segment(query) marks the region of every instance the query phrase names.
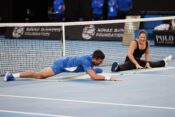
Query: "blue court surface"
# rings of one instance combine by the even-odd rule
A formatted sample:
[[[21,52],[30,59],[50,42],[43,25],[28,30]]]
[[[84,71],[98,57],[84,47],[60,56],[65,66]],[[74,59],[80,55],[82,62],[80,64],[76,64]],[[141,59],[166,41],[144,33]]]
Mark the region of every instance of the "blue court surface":
[[[54,77],[43,80],[30,79],[18,79],[14,81],[8,82],[4,82],[2,76],[0,79],[0,117],[166,117],[174,117],[175,115],[175,72],[175,62],[173,59],[166,67],[158,68],[147,69],[137,70],[132,70],[123,72],[111,73],[110,70],[110,66],[104,68],[104,75],[113,75],[122,80],[120,81],[96,81],[92,80],[85,74],[71,74],[65,73],[61,76],[58,75]],[[175,55],[175,48],[171,47],[152,47],[152,52],[160,54],[162,56],[172,53],[171,54]],[[168,51],[160,53],[159,50],[167,50]],[[66,75],[66,77],[62,76]],[[127,48],[126,46],[123,47]]]

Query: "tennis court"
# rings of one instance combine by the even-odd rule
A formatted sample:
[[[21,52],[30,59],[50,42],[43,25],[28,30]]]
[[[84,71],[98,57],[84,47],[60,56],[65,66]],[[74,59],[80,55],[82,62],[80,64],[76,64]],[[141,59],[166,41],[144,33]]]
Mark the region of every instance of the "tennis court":
[[[156,68],[144,70],[133,70],[121,72],[113,73],[110,72],[110,66],[103,67],[105,74],[115,75],[121,79],[121,81],[96,81],[92,80],[85,74],[80,73],[71,75],[66,73],[50,78],[44,80],[28,79],[17,79],[16,81],[8,82],[3,82],[3,75],[0,79],[0,117],[30,117],[28,116],[36,117],[102,117],[128,117],[126,116],[135,117],[156,117],[154,116],[163,117],[171,117],[175,116],[175,100],[174,102],[175,94],[174,90],[175,88],[175,61],[173,60],[166,67],[162,68]],[[175,48],[171,47],[163,47],[151,46],[151,55],[155,59],[159,59],[170,54],[175,55]],[[128,46],[124,46],[121,42],[115,42],[117,49],[123,50],[127,50]],[[121,58],[127,56],[124,54],[117,58],[116,57],[116,61],[123,62]]]
[[[115,60],[119,63],[123,63],[127,54],[128,46],[123,43],[124,42],[113,40],[109,41],[95,40],[84,40],[86,39],[78,40],[68,40],[65,34],[65,26],[85,25],[85,32],[86,36],[92,36],[93,31],[103,31],[99,33],[104,33],[104,28],[96,28],[92,26],[86,27],[86,25],[97,24],[101,25],[107,23],[109,24],[114,23],[125,23],[126,29],[128,30],[127,34],[124,33],[128,40],[134,38],[133,33],[138,27],[136,25],[142,21],[161,20],[163,19],[153,18],[155,19],[145,19],[123,20],[107,21],[91,22],[87,22],[64,23],[51,23],[45,24],[41,23],[37,24],[14,24],[16,30],[15,35],[19,36],[24,33],[25,35],[23,26],[36,26],[36,28],[28,28],[35,31],[31,33],[36,35],[37,26],[58,26],[61,31],[62,29],[62,40],[39,39],[31,38],[33,39],[13,38],[7,38],[3,35],[0,35],[0,117],[77,117],[129,117],[127,116],[134,117],[175,117],[175,100],[174,102],[175,95],[174,88],[175,90],[175,61],[173,60],[165,67],[146,69],[124,71],[122,72],[110,73],[111,65]],[[9,71],[14,73],[26,70],[39,70],[52,64],[55,59],[64,55],[68,56],[92,53],[95,49],[100,49],[104,52],[106,56],[102,67],[105,75],[116,76],[121,80],[119,81],[98,81],[90,79],[88,75],[84,73],[62,73],[50,78],[41,80],[29,78],[28,79],[22,78],[17,79],[14,81],[4,82],[3,79],[5,72]],[[170,47],[164,46],[155,46],[153,40],[150,40],[150,60],[153,61],[159,60],[171,54],[175,57],[175,50],[174,46]],[[112,33],[109,31],[117,31],[114,33],[121,31],[116,28],[105,30],[107,35]],[[6,28],[7,27],[12,27],[12,24],[1,24],[0,27]],[[171,20],[175,17],[165,17],[164,20]],[[77,33],[76,31],[72,33]]]

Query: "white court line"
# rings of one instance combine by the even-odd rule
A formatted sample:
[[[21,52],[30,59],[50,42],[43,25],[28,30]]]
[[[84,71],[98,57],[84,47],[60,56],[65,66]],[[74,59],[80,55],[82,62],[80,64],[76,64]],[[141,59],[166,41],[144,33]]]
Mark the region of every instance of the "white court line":
[[[155,68],[147,69],[140,69],[136,70],[138,69],[125,71],[115,72],[106,73],[104,72],[105,73],[100,73],[100,75],[108,76],[119,75],[131,75],[136,74],[149,72],[158,71],[167,70],[171,69],[175,69],[175,67],[171,66],[166,67]],[[71,79],[86,79],[91,78],[86,74],[83,75],[83,74],[79,76],[77,76]],[[155,74],[158,75],[160,76],[160,74]]]
[[[3,110],[0,110],[0,112],[9,113],[21,114],[28,115],[32,115],[41,116],[54,117],[74,117],[72,116],[58,115],[50,114],[36,113],[27,112],[19,111]]]
[[[174,75],[162,74],[131,74],[127,73],[129,74],[123,74],[125,75],[129,75],[129,76],[133,75],[142,76],[151,76],[160,77],[158,76],[165,77],[171,77],[175,78]]]
[[[52,101],[57,101],[68,102],[79,103],[94,104],[104,105],[117,106],[131,107],[144,108],[156,109],[171,110],[175,110],[175,107],[171,107],[159,106],[154,106],[144,105],[128,104],[119,103],[105,102],[93,101],[79,100],[67,99],[51,98],[35,97],[28,96],[24,96],[10,95],[0,95],[0,97],[5,97],[16,98],[31,99],[43,100]]]
[[[132,74],[143,73],[148,72],[159,71],[166,70],[175,69],[175,67],[173,66],[169,67],[171,66],[167,67],[161,67],[157,68],[145,69],[137,69],[124,71],[114,72],[108,73],[106,74],[117,75],[121,75],[124,74],[122,75],[128,74]]]
[[[123,71],[119,72],[119,74],[124,73],[124,74],[131,73],[135,74],[136,73],[141,73],[148,72],[159,71],[166,70],[175,69],[175,67],[171,67],[173,66],[169,67],[171,66],[167,67],[161,67],[157,68],[145,69],[137,69],[133,70]],[[114,72],[114,74],[115,74],[115,73]]]
[[[100,75],[108,76],[119,75],[131,75],[136,74],[149,72],[156,71],[160,71],[164,70],[175,69],[175,67],[171,66],[166,67],[155,68],[147,69],[140,69],[136,70],[138,69],[125,71],[115,72],[104,73],[106,72],[103,73],[100,73]],[[60,76],[59,78],[55,78],[54,76],[54,78],[44,79],[45,80],[41,79],[36,79],[34,80],[43,81],[56,81],[54,80],[59,81],[67,80],[78,79],[90,79],[89,75],[84,73],[80,74],[75,75],[75,73],[72,77],[71,75],[69,76]],[[157,73],[156,75],[158,75]]]

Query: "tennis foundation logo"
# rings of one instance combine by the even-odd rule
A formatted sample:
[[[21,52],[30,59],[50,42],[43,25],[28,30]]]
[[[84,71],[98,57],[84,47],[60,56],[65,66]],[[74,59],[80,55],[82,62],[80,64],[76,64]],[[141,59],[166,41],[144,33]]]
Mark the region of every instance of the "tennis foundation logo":
[[[90,26],[86,26],[83,28],[82,37],[87,40],[91,39],[95,34],[95,26],[93,25],[88,25]]]
[[[14,28],[12,33],[13,37],[18,38],[20,38],[24,33],[25,28],[23,27],[16,27]]]

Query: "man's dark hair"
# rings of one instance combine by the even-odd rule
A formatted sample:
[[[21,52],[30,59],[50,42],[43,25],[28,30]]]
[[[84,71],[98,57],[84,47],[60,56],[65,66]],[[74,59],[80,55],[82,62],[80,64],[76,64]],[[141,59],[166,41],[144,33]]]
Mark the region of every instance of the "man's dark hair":
[[[92,58],[101,59],[105,59],[105,55],[102,51],[98,49],[99,50],[95,50],[93,53]]]

